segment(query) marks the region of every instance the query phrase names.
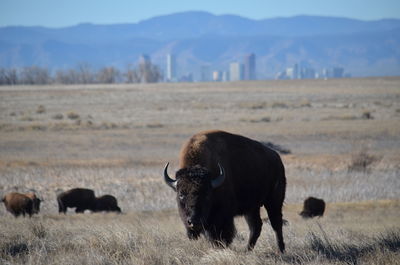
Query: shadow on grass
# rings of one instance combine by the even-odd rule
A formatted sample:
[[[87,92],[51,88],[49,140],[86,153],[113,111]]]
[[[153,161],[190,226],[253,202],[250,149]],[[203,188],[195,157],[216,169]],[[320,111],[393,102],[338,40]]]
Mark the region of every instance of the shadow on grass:
[[[396,252],[400,250],[400,229],[392,229],[394,230],[389,230],[373,238],[369,242],[355,243],[351,244],[338,242],[333,243],[328,240],[324,235],[325,239],[311,232],[310,242],[310,246],[312,250],[317,252],[321,255],[325,256],[328,260],[335,261],[339,261],[344,262],[348,264],[358,264],[360,258],[367,254],[372,253],[376,251],[387,251]]]
[[[19,243],[17,244],[11,244],[3,248],[1,252],[6,255],[11,256],[16,256],[24,253],[29,251],[27,244],[23,243]]]

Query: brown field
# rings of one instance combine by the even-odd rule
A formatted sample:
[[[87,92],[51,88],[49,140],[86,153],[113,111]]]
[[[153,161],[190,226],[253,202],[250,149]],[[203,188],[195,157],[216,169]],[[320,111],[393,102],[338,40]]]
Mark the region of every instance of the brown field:
[[[400,259],[400,77],[380,78],[289,81],[260,81],[256,82],[131,85],[51,86],[0,87],[0,195],[13,191],[36,190],[44,200],[40,214],[30,219],[14,219],[0,204],[0,264],[397,264]],[[221,129],[240,134],[265,142],[272,142],[290,150],[292,154],[282,155],[286,169],[288,183],[284,216],[290,223],[283,229],[288,251],[283,255],[278,254],[272,229],[266,223],[254,252],[245,252],[248,230],[242,218],[237,218],[238,234],[232,246],[226,249],[215,249],[204,240],[190,242],[177,215],[174,194],[162,181],[162,172],[165,162],[171,162],[171,172],[178,169],[177,158],[181,144],[196,132],[211,129]],[[55,198],[57,189],[65,190],[74,187],[90,187],[99,195],[108,193],[117,196],[124,215],[86,213],[77,217],[72,211],[66,216],[59,216]],[[302,220],[298,215],[302,202],[308,195],[323,198],[327,203],[326,215],[318,220]]]

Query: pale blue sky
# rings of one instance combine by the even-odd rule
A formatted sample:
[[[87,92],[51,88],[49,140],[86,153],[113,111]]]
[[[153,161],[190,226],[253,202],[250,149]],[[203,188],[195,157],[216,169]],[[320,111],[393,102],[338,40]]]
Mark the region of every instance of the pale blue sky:
[[[248,0],[244,1],[226,0],[203,0],[199,1],[181,0],[145,0],[141,1],[133,0],[0,0],[0,26],[18,25],[33,26],[62,27],[88,22],[96,24],[135,23],[155,16],[187,11],[207,11],[217,15],[226,14],[234,14],[249,18],[256,19],[279,17],[285,17],[297,15],[310,15],[333,16],[370,20],[386,18],[400,18],[400,0]]]

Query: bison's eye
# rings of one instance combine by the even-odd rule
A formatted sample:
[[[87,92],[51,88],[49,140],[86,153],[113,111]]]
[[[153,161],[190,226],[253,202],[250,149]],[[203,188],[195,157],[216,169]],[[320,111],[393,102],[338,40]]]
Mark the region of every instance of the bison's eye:
[[[182,201],[185,199],[185,195],[183,194],[179,194],[179,200]]]

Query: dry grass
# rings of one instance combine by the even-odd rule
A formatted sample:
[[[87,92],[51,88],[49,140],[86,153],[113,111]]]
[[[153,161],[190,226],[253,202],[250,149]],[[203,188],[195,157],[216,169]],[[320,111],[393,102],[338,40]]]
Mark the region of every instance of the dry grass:
[[[0,264],[294,264],[395,264],[399,260],[400,186],[400,100],[400,78],[375,78],[369,79],[315,80],[279,82],[275,81],[226,83],[126,85],[0,87],[0,195],[10,191],[35,189],[44,200],[41,213],[31,219],[14,219],[0,204]],[[214,249],[205,239],[191,243],[186,237],[177,215],[174,194],[162,181],[162,168],[167,161],[171,162],[171,170],[177,170],[177,158],[181,144],[193,133],[207,129],[223,129],[289,148],[292,154],[282,156],[286,168],[288,183],[284,217],[289,220],[289,226],[285,226],[286,254],[278,255],[272,229],[266,224],[254,252],[244,251],[249,230],[241,217],[237,219],[238,235],[229,249]],[[112,194],[116,196],[125,215],[87,214],[78,216],[72,213],[62,216],[57,215],[56,190],[60,188],[64,190],[75,187],[86,187],[94,189],[97,195]],[[298,215],[304,199],[309,196],[322,197],[327,203],[326,215],[320,220],[303,221]]]
[[[188,241],[175,211],[135,212],[123,215],[105,214],[63,215],[48,215],[36,216],[31,219],[15,219],[8,215],[0,219],[0,235],[2,239],[0,243],[0,261],[5,264],[180,264],[367,264],[395,264],[399,257],[400,241],[400,228],[394,224],[399,218],[400,203],[393,200],[391,204],[376,202],[369,202],[371,211],[358,224],[354,224],[354,218],[359,218],[358,204],[346,205],[332,205],[327,216],[321,219],[305,221],[297,218],[290,210],[298,206],[288,207],[289,225],[284,228],[287,251],[284,255],[278,254],[272,229],[266,223],[255,250],[249,253],[245,248],[248,233],[246,225],[241,218],[237,219],[238,234],[231,247],[224,249],[213,248],[203,237],[197,241]],[[387,218],[380,224],[374,222],[383,212]]]
[[[364,148],[352,156],[351,164],[349,165],[348,170],[351,171],[361,171],[366,172],[370,168],[373,163],[377,163],[382,158],[375,155],[372,155],[367,152],[369,151],[365,149],[367,148]]]

